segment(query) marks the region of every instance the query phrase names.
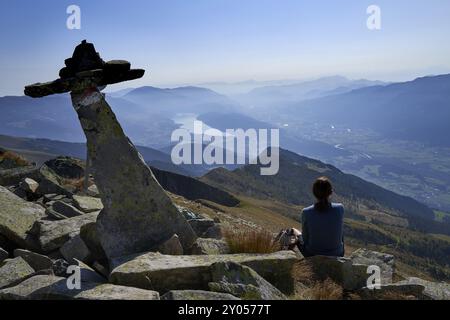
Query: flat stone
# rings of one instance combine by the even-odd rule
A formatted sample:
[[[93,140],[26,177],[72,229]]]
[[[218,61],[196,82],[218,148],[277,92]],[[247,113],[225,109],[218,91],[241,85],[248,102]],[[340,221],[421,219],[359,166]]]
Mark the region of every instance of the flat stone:
[[[87,196],[84,196],[74,195],[73,198],[74,203],[77,208],[82,211],[86,213],[88,213],[102,210],[103,206],[102,201],[98,198],[91,197]]]
[[[167,194],[158,182],[140,154],[124,133],[116,117],[102,94],[96,90],[79,93],[71,92],[72,102],[86,137],[92,172],[101,197],[104,207],[97,220],[97,229],[100,240],[105,253],[109,259],[148,251],[170,238],[174,234],[178,235],[184,249],[190,249],[196,237],[186,220],[178,211]]]
[[[80,216],[57,221],[37,221],[31,232],[38,237],[40,248],[42,252],[47,253],[58,249],[63,246],[66,242],[80,233],[80,228],[84,225],[96,221],[99,212],[93,212]]]
[[[81,284],[81,289],[76,289],[70,290],[67,286],[67,278],[44,275],[39,275],[26,280],[14,287],[0,290],[0,299],[7,300],[159,300],[159,294],[153,291],[107,284],[89,283],[85,282]]]
[[[100,195],[99,196],[99,191],[96,185],[95,184],[90,186],[89,186],[87,190],[86,191],[87,195],[93,197],[99,197]]]
[[[25,260],[20,257],[18,257],[5,262],[0,265],[0,289],[9,286],[17,284],[28,276],[34,273],[35,271]]]
[[[280,291],[249,267],[233,262],[229,261],[227,262],[218,262],[213,264],[210,269],[212,276],[212,281],[208,284],[210,289],[213,291],[227,293],[231,294],[245,300],[286,300],[287,298]]]
[[[49,257],[23,249],[18,249],[14,250],[14,256],[23,258],[33,269],[37,271],[44,270],[52,269],[53,262],[52,261]]]
[[[226,241],[222,240],[207,238],[197,238],[196,242],[192,245],[191,254],[196,255],[207,255],[228,254],[229,252],[229,247]]]
[[[171,290],[186,290],[190,289],[201,290],[208,290],[208,283],[212,281],[210,268],[213,263],[224,261],[233,261],[249,267],[256,271],[260,275],[284,293],[291,293],[293,290],[293,281],[291,272],[293,265],[298,259],[295,253],[290,251],[283,251],[270,254],[248,254],[216,255],[176,256],[162,255],[158,253],[148,253],[113,260],[111,265],[116,266],[112,271],[110,275],[110,282],[117,284],[155,290],[164,293]]]
[[[21,247],[33,250],[38,248],[36,239],[29,234],[29,232],[36,221],[45,216],[45,210],[39,205],[28,202],[18,197],[5,188],[0,186],[0,234],[9,240]]]
[[[71,263],[75,261],[75,259],[86,263],[90,263],[92,261],[92,257],[90,252],[88,248],[84,242],[81,238],[80,235],[76,235],[76,236],[67,241],[59,250],[65,260]]]
[[[26,178],[22,180],[19,185],[21,189],[25,191],[25,192],[34,193],[32,194],[36,193],[39,186],[39,183],[34,180],[30,178]]]
[[[408,284],[413,285],[419,285],[424,287],[423,295],[428,298],[434,300],[450,300],[450,284],[443,282],[434,282],[425,280],[415,277],[411,277],[406,280],[395,283],[403,286]]]
[[[53,210],[62,215],[68,218],[79,216],[84,214],[84,213],[73,206],[63,201],[55,201],[52,205]]]
[[[161,296],[161,300],[216,300],[214,301],[221,300],[240,300],[240,299],[230,294],[200,290],[172,290]]]

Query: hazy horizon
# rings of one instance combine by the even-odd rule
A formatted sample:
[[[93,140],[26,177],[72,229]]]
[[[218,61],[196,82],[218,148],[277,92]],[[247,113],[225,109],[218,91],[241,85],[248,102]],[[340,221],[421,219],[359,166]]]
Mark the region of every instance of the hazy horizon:
[[[75,46],[84,39],[94,43],[104,60],[128,59],[134,67],[147,69],[144,79],[111,87],[113,91],[129,87],[150,86],[169,87],[217,82],[265,81],[286,79],[303,80],[339,75],[354,79],[365,79],[392,82],[412,80],[423,76],[450,73],[450,43],[447,38],[450,31],[450,2],[444,0],[411,2],[403,0],[393,2],[385,0],[376,1],[354,0],[342,4],[328,1],[268,0],[227,1],[223,0],[187,2],[178,0],[162,1],[135,0],[131,6],[128,2],[86,1],[55,1],[45,0],[31,3],[24,0],[4,0],[4,9],[0,11],[0,24],[2,47],[0,51],[0,95],[22,95],[24,85],[56,79],[65,59],[71,55]],[[75,4],[81,8],[81,30],[70,30],[66,28],[67,6]],[[381,8],[381,30],[369,30],[366,25],[368,16],[366,9],[374,3]]]

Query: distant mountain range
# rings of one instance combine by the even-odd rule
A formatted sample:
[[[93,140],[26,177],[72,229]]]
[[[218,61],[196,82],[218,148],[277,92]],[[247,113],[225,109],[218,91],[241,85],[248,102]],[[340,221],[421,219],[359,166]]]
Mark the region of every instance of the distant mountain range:
[[[348,92],[357,89],[372,86],[385,85],[386,83],[379,81],[372,81],[363,79],[359,80],[351,80],[345,77],[339,76],[334,76],[330,77],[326,77],[313,80],[281,85],[266,86],[254,89],[247,93],[233,97],[242,104],[259,108],[276,105],[280,106],[289,102],[298,101],[339,94]]]
[[[450,105],[450,74],[437,76],[419,78],[413,81],[380,86],[368,87],[341,94],[296,103],[289,106],[281,106],[274,112],[281,112],[289,115],[295,119],[299,119],[313,123],[318,123],[351,128],[369,129],[388,138],[410,140],[435,145],[450,146],[449,133]]]

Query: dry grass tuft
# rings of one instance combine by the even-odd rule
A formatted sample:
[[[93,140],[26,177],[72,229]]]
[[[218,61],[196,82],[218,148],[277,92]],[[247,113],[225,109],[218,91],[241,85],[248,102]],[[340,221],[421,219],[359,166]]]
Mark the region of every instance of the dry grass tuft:
[[[79,192],[84,190],[84,182],[85,180],[83,176],[82,178],[76,179],[63,179],[60,183],[64,186],[70,186],[74,188],[75,188],[76,191]],[[88,183],[88,187],[92,185],[93,185],[93,183],[91,179],[90,179]]]
[[[304,299],[311,300],[343,300],[343,288],[331,280],[327,279],[324,281],[317,282],[311,287],[306,289],[302,295]]]
[[[6,161],[10,162],[15,163],[16,166],[29,166],[30,164],[27,160],[23,158],[19,155],[15,153],[8,151],[3,151],[5,152],[0,152],[0,162]]]
[[[249,229],[245,229],[235,230],[228,229],[224,230],[224,237],[230,249],[230,253],[260,253],[258,254],[272,253],[280,250],[275,242],[273,234],[269,232],[264,230],[259,230]]]

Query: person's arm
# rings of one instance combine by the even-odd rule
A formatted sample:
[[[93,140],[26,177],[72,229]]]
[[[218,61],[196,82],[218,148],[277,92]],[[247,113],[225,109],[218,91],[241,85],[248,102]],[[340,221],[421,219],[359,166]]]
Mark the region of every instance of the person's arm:
[[[307,219],[307,215],[304,213],[306,212],[302,212],[301,218],[302,230],[302,237],[304,246],[306,244],[307,244],[309,239],[307,238],[309,237],[308,232]]]

